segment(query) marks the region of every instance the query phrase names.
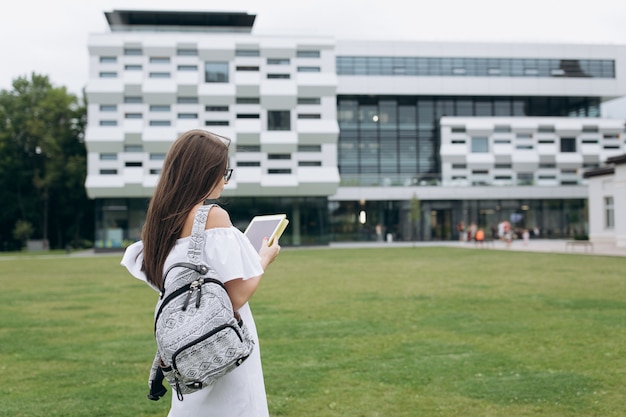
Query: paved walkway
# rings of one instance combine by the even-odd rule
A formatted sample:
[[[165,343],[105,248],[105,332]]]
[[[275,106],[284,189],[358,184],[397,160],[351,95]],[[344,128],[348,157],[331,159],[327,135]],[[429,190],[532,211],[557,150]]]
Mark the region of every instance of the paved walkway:
[[[621,256],[626,257],[626,248],[618,248],[613,244],[595,243],[592,245],[568,244],[569,240],[535,239],[531,239],[526,246],[522,241],[517,240],[512,242],[508,248],[505,242],[497,241],[485,243],[481,246],[474,243],[456,241],[426,242],[359,242],[331,243],[330,247],[336,248],[347,247],[415,247],[430,246],[453,247],[482,250],[505,250],[535,252],[566,253],[572,253],[586,255]]]
[[[349,242],[331,243],[327,246],[299,247],[285,247],[286,250],[301,250],[311,248],[319,249],[328,248],[360,248],[383,247],[453,247],[480,250],[502,250],[536,252],[563,253],[569,253],[585,255],[619,256],[626,257],[626,248],[619,248],[614,245],[597,243],[589,246],[567,244],[571,240],[531,239],[527,245],[518,240],[512,242],[508,248],[504,242],[498,241],[486,243],[481,246],[472,243],[453,241],[409,242]],[[96,254],[93,249],[73,252],[68,255],[52,255],[34,252],[28,255],[12,256],[0,256],[0,261],[4,260],[34,258],[57,258],[61,256],[77,257],[106,256],[118,257],[121,261],[122,252],[104,253]]]

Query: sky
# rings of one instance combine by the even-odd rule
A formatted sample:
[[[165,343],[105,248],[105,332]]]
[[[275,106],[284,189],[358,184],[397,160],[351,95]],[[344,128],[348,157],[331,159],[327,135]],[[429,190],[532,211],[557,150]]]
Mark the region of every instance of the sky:
[[[104,11],[129,10],[233,11],[257,14],[253,33],[267,35],[294,35],[331,36],[340,39],[376,39],[434,41],[463,41],[610,44],[626,44],[626,0],[526,0],[522,1],[492,0],[322,0],[309,1],[289,0],[178,0],[174,1],[152,0],[18,0],[4,3],[0,15],[0,89],[10,90],[13,80],[21,76],[29,76],[33,72],[49,76],[54,86],[66,86],[71,93],[80,95],[87,82],[88,66],[87,40],[90,33],[109,32]],[[621,113],[621,104],[612,111]],[[624,99],[623,110],[626,118],[626,99]],[[614,115],[610,110],[608,116],[619,117]]]

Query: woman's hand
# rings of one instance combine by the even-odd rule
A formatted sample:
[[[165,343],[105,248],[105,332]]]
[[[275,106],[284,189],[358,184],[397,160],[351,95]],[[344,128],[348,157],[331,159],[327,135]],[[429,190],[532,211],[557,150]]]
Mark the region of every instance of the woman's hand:
[[[274,239],[271,245],[268,244],[268,239],[266,236],[263,240],[259,254],[261,258],[261,263],[264,270],[275,260],[279,253],[281,248],[278,243],[278,239]]]

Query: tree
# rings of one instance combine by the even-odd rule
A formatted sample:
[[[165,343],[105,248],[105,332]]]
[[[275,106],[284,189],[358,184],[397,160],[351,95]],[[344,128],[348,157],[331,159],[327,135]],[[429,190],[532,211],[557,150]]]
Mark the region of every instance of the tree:
[[[65,87],[54,87],[47,76],[32,74],[30,79],[20,77],[14,81],[12,91],[0,91],[0,197],[5,206],[0,211],[0,239],[6,248],[12,248],[16,242],[11,242],[11,232],[19,220],[33,224],[33,237],[50,241],[50,247],[63,247],[70,242],[91,236],[92,203],[88,200],[84,186],[86,171],[86,151],[83,139],[86,122],[86,107],[72,94],[68,93]],[[86,220],[90,227],[80,227]]]

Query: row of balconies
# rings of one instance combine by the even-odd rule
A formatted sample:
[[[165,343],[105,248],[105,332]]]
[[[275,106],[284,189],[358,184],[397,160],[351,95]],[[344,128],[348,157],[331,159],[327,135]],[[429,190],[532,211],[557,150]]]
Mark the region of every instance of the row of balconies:
[[[202,75],[198,73],[177,73],[172,78],[164,79],[157,79],[145,78],[142,73],[134,74],[128,74],[124,73],[123,77],[91,79],[87,87],[88,100],[93,103],[122,103],[125,95],[143,96],[144,102],[159,104],[176,101],[176,96],[198,96],[201,104],[233,104],[237,96],[249,97],[256,96],[267,99],[279,98],[281,107],[297,101],[297,97],[309,97],[334,96],[337,88],[337,78],[335,74],[325,73],[300,73],[292,79],[265,79],[260,74],[240,73],[235,74],[229,83],[205,83]]]

